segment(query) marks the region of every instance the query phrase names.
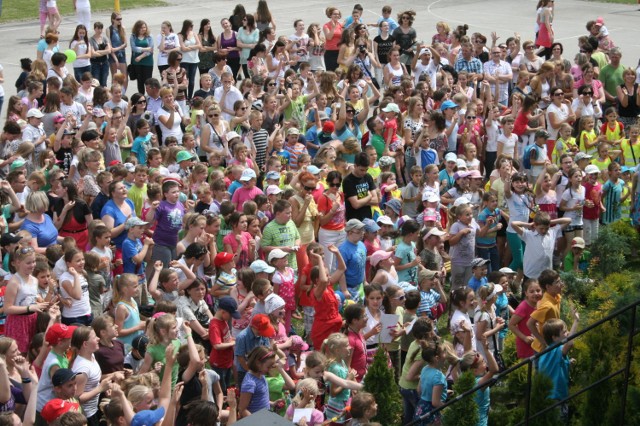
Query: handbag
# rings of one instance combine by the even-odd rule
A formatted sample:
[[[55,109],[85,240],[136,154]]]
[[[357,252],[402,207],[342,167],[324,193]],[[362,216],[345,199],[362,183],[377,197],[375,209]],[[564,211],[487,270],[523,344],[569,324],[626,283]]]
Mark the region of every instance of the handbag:
[[[129,64],[127,67],[127,71],[129,79],[130,80],[137,80],[137,76],[136,69],[133,65],[134,64]]]
[[[498,366],[499,371],[502,372],[502,371],[506,370],[506,365],[500,351],[498,349],[497,341],[495,333],[492,336],[494,347],[493,352],[494,358]],[[490,326],[492,330],[493,328],[493,322],[490,317]]]

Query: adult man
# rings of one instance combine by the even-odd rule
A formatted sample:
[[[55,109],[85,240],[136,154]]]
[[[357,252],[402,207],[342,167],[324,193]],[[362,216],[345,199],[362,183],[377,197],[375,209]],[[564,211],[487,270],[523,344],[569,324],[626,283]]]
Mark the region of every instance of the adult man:
[[[229,122],[234,115],[234,105],[236,101],[243,100],[243,95],[234,85],[234,79],[232,73],[228,72],[223,72],[221,78],[222,86],[214,90],[214,99],[220,104],[222,111],[222,117]]]
[[[153,115],[154,122],[150,124],[152,130],[157,136],[159,140],[162,140],[161,130],[158,124],[157,117],[157,112],[161,109],[162,105],[162,100],[159,94],[161,86],[160,82],[154,78],[150,78],[145,81],[145,90],[147,94],[146,103],[146,111],[151,112]]]
[[[356,157],[353,170],[343,181],[343,189],[346,199],[346,219],[357,219],[362,220],[366,218],[372,218],[372,212],[371,207],[379,204],[379,199],[376,190],[376,186],[371,176],[367,173],[369,166],[369,159],[367,153],[361,152]]]
[[[274,219],[265,226],[261,243],[265,255],[276,248],[288,253],[288,260],[289,266],[295,270],[297,269],[296,251],[300,245],[300,235],[297,228],[291,218],[291,203],[287,200],[278,200],[273,207],[274,213]]]
[[[491,59],[485,63],[483,67],[484,71],[484,77],[485,81],[488,81],[491,87],[491,91],[495,96],[496,92],[496,84],[498,88],[496,99],[502,105],[507,106],[508,102],[508,83],[513,79],[512,71],[510,66],[507,62],[500,59],[502,53],[500,48],[496,46],[491,48]]]
[[[472,56],[473,48],[472,44],[468,42],[461,44],[461,57],[457,59],[454,65],[455,72],[467,71],[469,75],[468,80],[471,81],[475,80],[479,81],[482,80],[483,74],[483,66],[480,60]]]
[[[346,289],[341,280],[341,288],[345,297],[357,301],[363,300],[364,296],[365,270],[367,249],[362,241],[365,224],[357,219],[350,219],[346,224],[345,229],[347,236],[345,241],[340,245],[339,250],[345,262],[347,269],[344,275],[344,280],[346,284]]]
[[[605,93],[606,103],[604,109],[615,105],[617,101],[617,95],[616,88],[623,83],[623,75],[624,67],[620,63],[622,54],[619,48],[615,47],[609,51],[610,63],[604,66],[600,71],[598,78],[603,84]]]

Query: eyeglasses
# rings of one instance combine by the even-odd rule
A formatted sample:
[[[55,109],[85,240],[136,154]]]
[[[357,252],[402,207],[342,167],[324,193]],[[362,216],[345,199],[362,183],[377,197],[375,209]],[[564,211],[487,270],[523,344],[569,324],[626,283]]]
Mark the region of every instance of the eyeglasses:
[[[466,119],[471,120],[476,119],[476,116],[466,116]]]
[[[276,86],[276,83],[268,83],[268,86]]]
[[[141,99],[137,101],[137,104],[146,104],[146,99]]]
[[[329,187],[339,188],[341,185],[341,183],[337,182],[332,182],[334,183],[329,183]]]

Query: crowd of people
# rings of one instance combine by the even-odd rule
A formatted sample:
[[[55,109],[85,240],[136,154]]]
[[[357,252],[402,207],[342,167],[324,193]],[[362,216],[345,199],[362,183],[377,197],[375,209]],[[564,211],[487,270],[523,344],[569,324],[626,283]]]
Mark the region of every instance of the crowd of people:
[[[294,33],[279,37],[266,0],[259,0],[255,14],[238,5],[216,30],[209,19],[183,21],[179,33],[165,20],[156,35],[146,23],[114,11],[109,23],[93,22],[85,4],[70,42],[63,38],[55,0],[40,5],[41,36],[35,59],[21,59],[23,71],[6,103],[6,119],[0,139],[0,179],[2,274],[0,328],[0,425],[194,425],[229,424],[268,408],[296,424],[375,425],[376,397],[363,390],[363,381],[377,351],[385,351],[403,397],[403,423],[435,424],[459,374],[470,371],[482,385],[505,367],[501,354],[507,333],[514,333],[519,359],[542,352],[536,371],[552,377],[551,399],[568,397],[568,353],[572,344],[556,345],[579,326],[577,312],[570,328],[559,318],[563,286],[559,270],[588,276],[589,248],[597,240],[599,228],[621,220],[640,227],[638,70],[626,67],[602,18],[587,22],[576,57],[567,59],[553,34],[554,0],[541,0],[536,7],[535,36],[484,34],[438,21],[434,33],[413,27],[416,12],[383,6],[378,21],[367,24],[357,3],[345,18],[337,7],[326,8],[327,23],[293,22]],[[490,388],[476,393],[480,426],[488,424]]]

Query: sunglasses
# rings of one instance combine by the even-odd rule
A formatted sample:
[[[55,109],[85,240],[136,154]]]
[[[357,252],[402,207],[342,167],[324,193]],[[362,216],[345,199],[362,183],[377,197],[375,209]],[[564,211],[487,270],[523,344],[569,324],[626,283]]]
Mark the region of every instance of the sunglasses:
[[[309,187],[305,185],[303,185],[303,189],[306,191],[310,192],[315,190],[317,188],[313,187]]]
[[[22,254],[26,254],[31,252],[35,252],[34,248],[32,247],[21,247],[23,248],[18,248],[16,251],[16,253]]]
[[[210,118],[218,117],[221,115],[219,114],[212,114],[207,116]]]
[[[405,300],[405,295],[400,296],[393,299],[400,301]]]
[[[276,86],[276,83],[268,83],[268,86]]]
[[[146,102],[146,100],[144,99],[140,99],[142,100],[137,101],[137,104],[145,104]]]
[[[346,113],[349,114],[354,114],[355,112],[355,110],[346,110]]]
[[[466,120],[467,119],[471,120],[476,119],[476,116],[466,116]]]
[[[335,183],[329,183],[329,187],[339,188],[341,185],[341,183],[337,183],[333,182]]]
[[[591,92],[584,92],[583,95],[591,96],[594,94]]]
[[[120,18],[115,18],[116,21],[122,21],[122,17],[118,17]]]

